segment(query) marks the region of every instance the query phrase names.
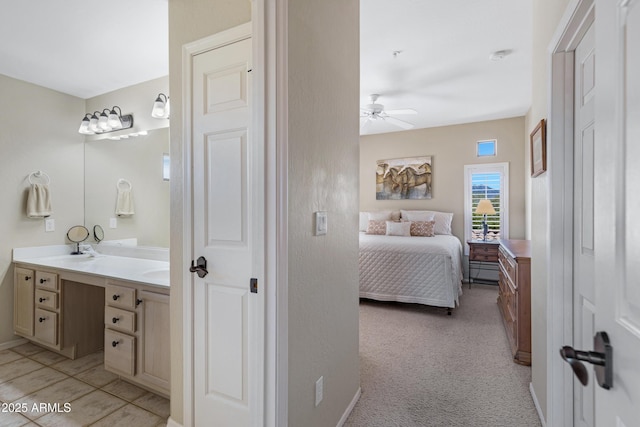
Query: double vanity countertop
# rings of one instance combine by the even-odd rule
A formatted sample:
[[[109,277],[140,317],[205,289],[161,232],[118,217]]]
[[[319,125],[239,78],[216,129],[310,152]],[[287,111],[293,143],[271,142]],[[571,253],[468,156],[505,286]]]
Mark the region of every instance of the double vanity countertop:
[[[97,251],[96,255],[85,253],[78,255],[71,255],[75,245],[55,245],[49,246],[26,248],[14,248],[13,253],[13,262],[36,267],[46,267],[66,271],[103,277],[137,282],[154,286],[168,288],[170,284],[168,250],[161,248],[147,248],[92,245]]]

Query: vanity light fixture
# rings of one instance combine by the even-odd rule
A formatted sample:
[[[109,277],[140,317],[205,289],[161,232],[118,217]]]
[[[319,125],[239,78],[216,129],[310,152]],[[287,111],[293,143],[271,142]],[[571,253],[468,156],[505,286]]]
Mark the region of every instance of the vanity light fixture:
[[[161,118],[168,119],[170,114],[170,106],[169,97],[162,93],[160,93],[156,99],[153,105],[151,116],[155,118]]]
[[[82,134],[89,135],[105,133],[111,132],[123,129],[127,129],[133,126],[133,115],[122,115],[120,107],[115,106],[110,109],[106,108],[101,112],[96,110],[94,113],[86,113],[79,128],[78,132]]]

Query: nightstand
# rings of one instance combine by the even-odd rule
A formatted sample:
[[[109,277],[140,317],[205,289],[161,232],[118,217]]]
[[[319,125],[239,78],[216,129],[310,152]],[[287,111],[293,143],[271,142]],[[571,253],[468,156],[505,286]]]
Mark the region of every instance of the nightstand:
[[[482,279],[473,279],[472,268],[476,271],[476,276],[481,271],[493,271],[497,273],[499,269],[498,259],[499,241],[486,241],[470,240],[466,242],[469,246],[469,260],[468,264],[469,270],[469,288],[475,280],[479,282],[491,284],[498,284],[497,280]]]

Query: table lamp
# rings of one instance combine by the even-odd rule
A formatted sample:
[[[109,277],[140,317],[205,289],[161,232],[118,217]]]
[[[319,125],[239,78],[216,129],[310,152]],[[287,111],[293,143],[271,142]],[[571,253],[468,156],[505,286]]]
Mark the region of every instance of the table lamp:
[[[486,241],[486,238],[488,230],[488,226],[486,221],[488,213],[490,215],[497,214],[490,200],[488,199],[481,199],[478,204],[475,211],[476,214],[483,214],[483,241]]]

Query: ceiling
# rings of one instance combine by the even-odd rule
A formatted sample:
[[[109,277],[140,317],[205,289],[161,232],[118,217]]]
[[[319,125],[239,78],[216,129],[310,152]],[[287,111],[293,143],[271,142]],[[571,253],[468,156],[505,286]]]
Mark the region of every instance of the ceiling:
[[[361,105],[369,104],[369,94],[381,94],[377,102],[387,109],[415,109],[418,115],[396,115],[398,119],[410,122],[418,128],[423,128],[512,117],[525,115],[531,104],[532,92],[532,0],[484,0],[480,1],[458,0],[360,0],[361,14]],[[368,122],[361,134],[369,134],[399,131],[398,127],[380,120]],[[512,50],[502,61],[490,61],[490,53],[500,50]],[[401,51],[394,58],[394,51]]]
[[[26,81],[85,99],[131,85],[168,75],[168,0],[110,0],[106,1],[68,0],[59,1],[43,0],[2,0],[0,18],[0,74]]]
[[[396,116],[421,128],[520,116],[526,113],[531,103],[531,32],[532,0],[446,0],[361,0],[361,105],[369,104],[369,94],[381,94],[377,102],[385,105],[386,110],[412,108],[419,114]],[[3,0],[0,21],[0,73],[82,98],[88,98],[168,74],[168,0],[111,0],[107,2],[68,0],[61,2],[46,0]],[[367,125],[362,134],[392,132],[402,129],[377,119]],[[512,53],[500,61],[489,60],[491,52],[510,49]]]

